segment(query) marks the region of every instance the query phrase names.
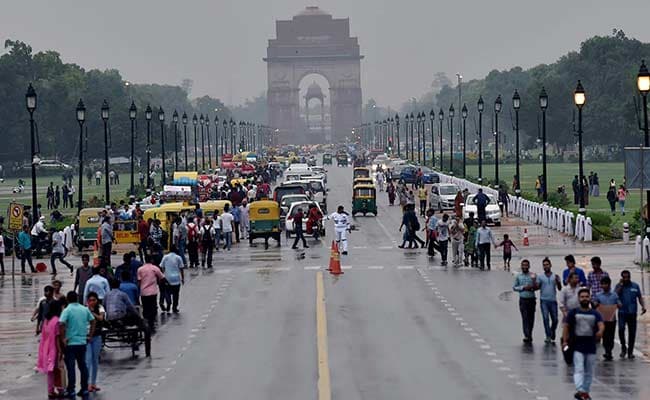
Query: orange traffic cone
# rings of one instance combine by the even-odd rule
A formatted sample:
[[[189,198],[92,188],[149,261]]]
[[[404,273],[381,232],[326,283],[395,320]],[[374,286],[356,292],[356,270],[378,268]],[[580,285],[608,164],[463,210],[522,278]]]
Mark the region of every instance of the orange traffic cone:
[[[329,265],[329,270],[331,274],[338,275],[343,274],[341,267],[339,251],[337,243],[334,241],[332,241],[331,253]]]
[[[527,229],[526,227],[524,230],[523,246],[529,246],[529,241]]]

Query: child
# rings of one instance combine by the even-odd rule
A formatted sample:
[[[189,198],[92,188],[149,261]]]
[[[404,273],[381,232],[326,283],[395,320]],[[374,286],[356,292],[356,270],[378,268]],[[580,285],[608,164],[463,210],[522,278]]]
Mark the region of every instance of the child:
[[[512,248],[518,251],[518,249],[515,245],[509,238],[509,234],[504,234],[503,240],[497,247],[503,246],[504,271],[510,271],[510,263],[512,256]]]
[[[44,319],[47,314],[50,304],[53,303],[54,289],[52,285],[48,285],[44,287],[44,297],[40,298],[37,306],[33,312],[31,319],[32,322],[36,321],[36,326],[35,335],[37,336],[41,333],[41,329]]]
[[[467,266],[471,261],[471,267],[475,268],[478,267],[478,259],[476,249],[476,234],[478,227],[478,220],[468,221],[467,236],[464,248],[466,257],[465,258],[465,265]]]
[[[4,261],[5,247],[4,245],[3,230],[4,229],[0,228],[0,275],[5,275]]]
[[[62,344],[60,339],[59,318],[61,311],[61,304],[55,301],[50,303],[43,323],[41,339],[39,345],[37,368],[39,372],[47,374],[48,394],[48,398],[60,398],[60,394],[55,391],[56,382],[56,375],[59,370],[59,363],[61,360],[62,348]],[[62,393],[62,387],[59,392]]]

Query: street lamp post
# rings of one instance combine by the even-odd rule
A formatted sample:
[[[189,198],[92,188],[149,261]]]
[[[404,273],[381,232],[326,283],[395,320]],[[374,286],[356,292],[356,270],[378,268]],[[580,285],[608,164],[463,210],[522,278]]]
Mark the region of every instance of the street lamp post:
[[[466,121],[468,114],[468,110],[465,103],[463,106],[461,110],[462,121],[463,155],[463,178],[466,178]]]
[[[582,137],[583,132],[582,129],[582,109],[586,101],[586,96],[584,88],[579,79],[577,86],[574,92],[574,102],[578,109],[578,140],[579,162],[579,213],[584,215],[586,213],[584,193],[584,185],[583,160]]]
[[[453,125],[453,121],[455,113],[455,111],[452,103],[449,108],[450,128],[450,160],[449,167],[450,175],[453,175]]]
[[[642,96],[643,113],[644,123],[644,147],[650,147],[650,135],[648,121],[648,110],[647,97],[650,90],[650,73],[643,59],[637,78],[637,87]],[[650,238],[650,190],[646,190],[646,197],[647,207],[646,212],[646,236]],[[645,179],[645,173],[641,175]]]
[[[199,172],[198,163],[198,140],[197,133],[198,117],[194,113],[192,120],[193,127],[194,133],[194,169]]]
[[[104,127],[104,143],[105,147],[104,158],[105,163],[104,170],[105,174],[104,178],[105,182],[105,200],[107,205],[110,205],[109,168],[109,163],[108,140],[108,128],[109,110],[109,106],[106,100],[104,100],[101,109],[101,117],[103,121]]]
[[[219,120],[218,115],[215,115],[214,124],[215,122],[215,168],[219,168],[220,145],[219,136]]]
[[[227,148],[228,142],[228,121],[224,118],[222,124],[223,124],[222,137],[222,145],[223,151],[222,149],[222,154],[224,154],[228,153],[228,146]]]
[[[147,174],[146,178],[147,186],[147,190],[151,190],[151,165],[150,161],[151,155],[151,132],[150,125],[152,117],[152,110],[149,104],[145,111],[145,118],[147,122],[147,130],[146,153],[146,160],[147,168],[146,170]]]
[[[512,100],[513,109],[515,110],[515,137],[516,145],[515,143],[516,153],[516,163],[515,182],[515,186],[513,189],[515,193],[516,197],[520,197],[521,193],[520,178],[520,154],[519,131],[519,111],[521,103],[521,99],[519,94],[517,90],[515,90]],[[543,170],[545,167],[545,158],[544,163]],[[544,176],[547,172],[544,170]],[[545,148],[544,153],[545,155]]]
[[[165,117],[164,110],[159,105],[159,111],[158,115],[160,124],[161,134],[161,148],[162,170],[162,179],[163,185],[166,185],[166,176],[167,174],[165,164],[165,142],[164,123]]]
[[[432,168],[435,168],[435,140],[434,136],[435,136],[434,132],[435,126],[435,113],[433,109],[431,109],[429,115],[430,122],[431,142],[431,154]]]
[[[404,129],[405,135],[405,148],[406,158],[407,160],[411,160],[412,154],[410,156],[409,133],[409,123],[410,115],[406,112],[405,119]]]
[[[188,145],[187,128],[188,118],[186,112],[183,112],[182,118],[181,119],[183,124],[184,136],[184,157],[185,171],[189,171],[188,162]]]
[[[179,170],[178,149],[178,121],[179,117],[177,112],[175,109],[172,118],[172,120],[174,124],[174,133],[175,155],[175,166],[174,171],[178,171]]]
[[[35,124],[33,115],[37,107],[37,95],[31,83],[30,82],[26,94],[26,106],[30,116],[30,127],[31,149],[31,171],[32,185],[31,183],[32,191],[32,224],[34,224],[38,221],[39,217],[37,196],[36,173],[36,164],[40,163],[40,159],[37,153],[35,131]]]
[[[200,124],[201,145],[202,166],[202,171],[205,171],[205,144],[204,129],[203,129],[205,121],[203,114],[200,114],[199,122]]]
[[[398,114],[395,115],[396,130],[397,148],[398,158],[401,158],[400,141],[400,129],[399,131],[400,123],[400,118]]]
[[[133,200],[135,196],[135,182],[134,171],[135,165],[134,161],[135,145],[135,126],[137,114],[137,108],[132,100],[132,103],[129,109],[129,118],[131,122],[131,146],[130,169],[130,189],[129,193],[130,195],[130,199]]]
[[[413,161],[415,161],[414,146],[414,125],[415,119],[413,113],[411,113],[410,116],[409,120],[410,130],[410,147],[411,157]],[[419,152],[418,155],[419,157]]]
[[[79,174],[78,197],[78,213],[81,211],[83,203],[83,171],[84,135],[84,130],[83,128],[85,120],[85,115],[86,109],[84,104],[82,100],[80,99],[76,109],[76,117],[80,128],[79,153]]]
[[[496,189],[499,185],[499,137],[498,116],[502,107],[502,102],[501,97],[499,94],[494,104],[495,120],[495,130],[494,134],[495,138],[495,181],[494,185]]]
[[[235,151],[235,129],[236,123],[232,119],[231,117],[230,123],[231,131],[230,133],[231,137],[231,153],[234,157]]]
[[[212,152],[211,148],[210,129],[210,119],[208,114],[206,114],[205,119],[206,137],[207,141],[208,157],[208,171],[212,170],[213,166],[212,161]]]
[[[417,122],[417,149],[418,153],[417,156],[418,160],[418,164],[421,164],[421,138],[420,140],[421,134],[420,130],[421,120],[421,113],[418,113],[416,118]]]
[[[546,142],[546,110],[548,106],[548,97],[546,92],[543,87],[539,97],[539,101],[540,107],[542,111],[542,158],[543,164],[542,177],[543,201],[547,203],[547,195],[548,191],[547,186],[547,165]],[[518,189],[520,189],[519,174],[517,177]]]
[[[420,116],[420,121],[422,140],[422,150],[423,156],[422,154],[423,165],[425,166],[427,165],[426,154],[426,113],[421,111]]]
[[[482,114],[484,110],[484,102],[481,95],[477,103],[477,108],[479,113],[478,136],[479,136],[478,141],[478,181],[481,186],[483,181],[482,168]]]
[[[442,109],[441,107],[438,115],[439,117],[439,140],[440,150],[439,148],[440,156],[440,170],[442,173],[443,169],[443,127],[444,113]]]

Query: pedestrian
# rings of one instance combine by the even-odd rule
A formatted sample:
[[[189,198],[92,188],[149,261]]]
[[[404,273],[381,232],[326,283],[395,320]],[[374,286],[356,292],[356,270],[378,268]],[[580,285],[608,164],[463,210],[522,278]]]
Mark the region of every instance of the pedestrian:
[[[233,206],[230,210],[231,213],[233,217],[233,228],[234,238],[236,242],[236,243],[240,243],[240,226],[241,222],[240,207],[239,209],[240,202],[236,205],[233,204]]]
[[[46,194],[47,204],[47,209],[49,210],[54,208],[54,191],[53,182],[50,182],[50,184],[47,188]]]
[[[425,216],[427,203],[427,191],[424,184],[418,188],[418,192],[419,206],[420,216]]]
[[[150,332],[155,334],[155,323],[157,315],[157,299],[159,292],[159,286],[158,284],[164,277],[159,267],[153,264],[153,257],[149,254],[145,259],[145,264],[138,269],[138,274],[137,276],[139,284],[142,308],[142,315],[146,319]]]
[[[173,245],[170,252],[164,256],[161,262],[161,267],[168,285],[166,289],[165,296],[166,307],[164,310],[169,313],[170,309],[174,313],[178,313],[179,311],[178,305],[181,285],[184,285],[184,269],[185,267],[182,259],[178,253],[178,249]]]
[[[575,399],[590,399],[589,392],[593,377],[596,358],[596,343],[603,337],[604,326],[601,314],[590,307],[590,293],[588,288],[581,288],[578,293],[579,303],[579,307],[570,311],[564,324],[563,333],[563,348],[568,346],[573,349],[574,383],[576,388]]]
[[[612,361],[613,359],[612,352],[614,344],[616,329],[616,317],[617,311],[622,305],[616,292],[611,289],[611,278],[608,276],[602,276],[600,283],[601,291],[594,297],[592,294],[592,299],[593,307],[600,313],[603,318],[604,325],[603,342],[603,347],[605,351],[604,357],[605,361]]]
[[[545,332],[545,343],[555,343],[556,337],[556,332],[558,325],[558,313],[557,292],[562,290],[561,281],[559,276],[551,271],[552,265],[548,257],[545,257],[542,262],[544,272],[536,277],[536,289],[540,290],[540,309],[542,316],[543,324]]]
[[[132,304],[139,305],[140,303],[139,299],[140,295],[139,288],[136,283],[133,282],[134,276],[130,274],[130,272],[124,269],[121,273],[121,280],[119,283],[119,290],[125,293],[128,297]],[[105,298],[105,303],[107,302],[108,292]],[[137,274],[134,278],[137,279]],[[111,282],[108,283],[111,284]]]
[[[52,239],[52,252],[50,260],[52,270],[51,274],[56,275],[57,273],[55,264],[55,260],[59,260],[63,264],[69,269],[72,276],[74,270],[73,266],[64,259],[65,254],[67,253],[67,249],[65,248],[63,234],[55,229],[50,227],[50,232]]]
[[[57,209],[59,208],[61,201],[61,192],[59,186],[57,185],[55,189],[54,196],[54,208]]]
[[[484,193],[482,188],[479,188],[477,194],[473,197],[472,201],[477,207],[477,216],[479,221],[483,221],[486,220],[486,208],[490,201],[489,197]]]
[[[212,263],[214,243],[215,238],[216,234],[214,228],[213,228],[211,219],[209,217],[204,219],[204,224],[200,231],[201,245],[200,243],[201,253],[201,264],[202,268],[206,268],[206,261],[207,263],[207,268],[212,268]]]
[[[510,239],[508,234],[504,234],[503,239],[496,247],[503,247],[503,251],[504,271],[510,271],[510,263],[512,256],[512,249],[519,251],[514,242]]]
[[[29,233],[29,229],[27,225],[23,225],[23,230],[19,233],[18,238],[18,244],[21,251],[21,271],[24,275],[26,273],[25,268],[25,263],[27,262],[29,266],[32,273],[36,272],[32,262],[32,239]]]
[[[74,278],[74,286],[71,290],[76,290],[79,297],[83,299],[84,293],[86,289],[86,283],[90,278],[93,274],[93,270],[90,267],[90,256],[87,254],[81,254],[81,267],[77,268]]]
[[[429,208],[426,213],[427,218],[425,227],[426,235],[427,253],[429,257],[435,257],[435,249],[437,246],[437,232],[436,228],[439,220],[435,217],[433,208]]]
[[[63,393],[63,389],[60,385],[61,379],[61,370],[62,364],[61,360],[63,353],[63,342],[60,335],[59,318],[61,314],[61,303],[55,302],[48,307],[46,315],[44,317],[42,328],[42,332],[39,343],[38,356],[36,367],[38,371],[47,375],[48,398],[60,398]]]
[[[575,175],[573,180],[572,183],[572,187],[574,198],[574,205],[578,205],[579,203],[579,184],[578,175]]]
[[[449,214],[444,213],[441,220],[439,220],[436,227],[438,244],[441,255],[441,266],[447,266],[448,246],[450,237],[449,222]]]
[[[105,295],[110,289],[109,281],[106,277],[107,274],[105,265],[100,265],[93,273],[91,277],[85,282],[83,296],[81,299],[84,302],[86,302],[89,293],[94,292],[97,296],[100,302],[103,301]]]
[[[486,263],[489,271],[491,268],[491,260],[490,247],[492,243],[496,247],[497,243],[491,230],[487,227],[485,218],[480,221],[480,228],[477,229],[476,236],[475,244],[478,251],[479,260],[480,264],[480,269],[484,270],[485,268]]]
[[[457,217],[462,218],[462,210],[465,200],[461,191],[459,190],[456,195],[454,199],[454,212]]]
[[[229,204],[225,204],[223,212],[221,216],[221,230],[224,237],[224,243],[225,241],[224,249],[230,252],[232,244],[232,234],[235,229],[234,216],[230,212],[230,208]]]
[[[187,248],[188,246],[189,265],[190,268],[197,268],[199,264],[199,252],[200,230],[195,222],[193,217],[188,217],[187,230],[188,241]]]
[[[302,208],[298,207],[295,214],[293,216],[293,227],[296,237],[292,246],[292,249],[297,249],[297,246],[300,240],[302,240],[303,248],[309,248],[309,246],[307,245],[303,230],[303,220],[305,217],[303,213]]]
[[[599,187],[599,178],[597,173],[594,173],[592,184],[592,188],[591,192],[593,197],[598,197],[600,196]]]
[[[618,199],[615,187],[610,186],[607,193],[606,197],[608,202],[610,206],[610,210],[613,216],[616,214],[616,204]]]
[[[99,358],[103,343],[102,340],[102,325],[105,319],[105,310],[99,301],[96,293],[90,292],[87,297],[86,301],[86,305],[95,320],[95,327],[93,336],[88,336],[88,341],[86,351],[86,362],[88,370],[89,379],[88,392],[94,392],[102,390],[97,385],[97,376],[99,365]]]
[[[459,267],[463,263],[464,257],[464,249],[465,227],[459,216],[455,216],[452,220],[449,228],[451,240],[452,248],[452,262],[455,267]]]
[[[578,292],[580,290],[578,273],[573,272],[568,275],[568,285],[563,288],[560,293],[560,309],[563,315],[563,321],[565,321],[570,311],[579,307],[579,303]]]
[[[498,196],[498,201],[500,210],[502,214],[506,217],[508,217],[508,212],[509,196],[505,188],[506,187],[501,186],[499,187]]]
[[[141,214],[138,218],[138,227],[137,227],[139,238],[139,243],[138,250],[141,263],[144,262],[144,257],[147,253],[147,245],[149,234],[149,223],[145,220]]]
[[[565,262],[566,264],[566,268],[563,272],[563,284],[566,285],[568,284],[568,280],[570,273],[575,273],[578,275],[580,284],[582,286],[586,286],[587,282],[584,270],[576,266],[576,262],[574,256],[570,254],[564,257]]]
[[[599,256],[595,256],[591,258],[592,271],[590,271],[587,277],[587,283],[586,287],[590,289],[590,292],[593,300],[602,290],[600,283],[603,277],[609,277],[608,273],[602,270],[602,262]]]
[[[45,217],[41,215],[38,220],[34,225],[30,233],[32,237],[32,242],[35,246],[33,251],[36,256],[39,257],[42,249],[43,244],[47,238],[48,232],[45,227]],[[36,214],[40,215],[40,211]]]
[[[67,183],[63,185],[62,190],[63,204],[63,208],[68,208],[68,199],[70,191]]]
[[[467,228],[466,229],[467,234],[465,240],[465,244],[464,248],[465,252],[465,266],[470,265],[475,268],[478,267],[478,262],[476,240],[477,231],[479,227],[478,221],[472,218],[465,222]]]
[[[327,217],[328,221],[330,219],[334,221],[335,234],[336,240],[337,245],[341,254],[346,255],[348,254],[348,246],[347,235],[350,230],[350,223],[349,214],[344,210],[344,206],[339,205],[336,212],[331,214]]]
[[[3,233],[4,233],[2,228],[0,228],[0,275],[5,275],[4,257],[5,253],[5,247]]]
[[[221,243],[222,231],[221,216],[219,215],[219,211],[217,208],[214,212],[213,217],[213,226],[215,234],[215,249],[218,253],[219,252],[220,244]],[[184,260],[185,260],[184,255],[180,254],[183,259]]]
[[[625,202],[627,194],[627,192],[624,186],[620,185],[618,190],[617,193],[617,197],[619,205],[620,210],[622,215],[625,215]]]
[[[384,191],[384,185],[385,177],[383,171],[379,170],[376,173],[375,180],[376,180],[379,191],[382,192]]]
[[[542,188],[541,179],[541,175],[539,176],[537,176],[535,183],[535,189],[537,194],[537,198],[540,199],[542,196]]]
[[[249,235],[250,226],[249,225],[250,221],[249,214],[249,207],[247,199],[243,199],[241,205],[239,206],[240,222],[240,228],[241,232],[240,236],[245,240],[247,240]]]
[[[64,355],[68,381],[65,396],[69,398],[75,398],[76,374],[75,363],[80,372],[80,378],[81,388],[78,394],[80,397],[88,396],[88,371],[86,363],[86,352],[88,337],[93,337],[95,329],[95,320],[91,312],[85,307],[78,303],[78,297],[76,291],[69,291],[66,297],[68,304],[60,316],[59,323],[61,326],[61,335],[65,344]]]
[[[107,266],[112,266],[111,259],[112,245],[115,240],[113,233],[113,229],[110,217],[104,217],[104,218],[100,228],[101,232],[101,255],[104,262]]]
[[[185,255],[187,244],[187,238],[188,234],[187,225],[183,218],[179,216],[176,220],[177,228],[176,233],[176,237],[175,241],[178,249],[178,253],[182,260],[185,267],[187,267],[187,260]],[[218,214],[218,211],[215,212]]]
[[[519,308],[522,320],[523,340],[524,343],[532,343],[532,334],[534,326],[534,320],[536,303],[535,292],[537,286],[536,279],[536,274],[529,272],[530,264],[529,260],[525,259],[521,261],[521,272],[515,278],[513,286],[514,291],[519,292]]]
[[[98,170],[95,173],[95,182],[96,186],[99,186],[101,184],[102,172]]]
[[[395,187],[391,179],[390,181],[389,179],[388,183],[386,191],[387,191],[389,203],[390,206],[393,206],[396,198],[395,189]]]
[[[626,355],[630,359],[635,359],[634,350],[637,326],[638,303],[641,307],[641,315],[646,313],[645,304],[640,286],[636,283],[631,281],[631,273],[627,270],[621,271],[621,278],[619,282],[616,286],[615,291],[619,298],[621,303],[621,307],[618,312],[619,340],[621,344],[621,350],[620,357],[625,359]],[[626,339],[626,326],[628,330],[628,336]]]

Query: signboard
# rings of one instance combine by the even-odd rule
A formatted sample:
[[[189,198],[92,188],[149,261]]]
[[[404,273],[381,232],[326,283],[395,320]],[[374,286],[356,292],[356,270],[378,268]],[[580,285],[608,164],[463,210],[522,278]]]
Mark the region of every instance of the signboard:
[[[13,231],[19,231],[22,229],[24,209],[24,205],[17,203],[10,203],[9,208],[9,229]]]
[[[650,190],[650,147],[625,147],[624,152],[626,187],[628,189],[637,189]]]

